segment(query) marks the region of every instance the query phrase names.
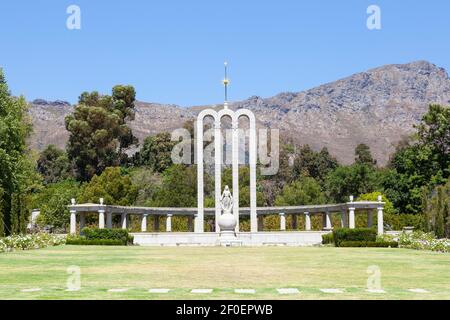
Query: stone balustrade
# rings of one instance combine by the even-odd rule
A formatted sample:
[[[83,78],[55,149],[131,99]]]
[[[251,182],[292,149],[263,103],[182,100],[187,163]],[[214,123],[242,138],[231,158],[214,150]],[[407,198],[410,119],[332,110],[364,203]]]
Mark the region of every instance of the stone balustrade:
[[[297,216],[304,216],[304,231],[312,231],[311,215],[322,215],[323,223],[323,230],[328,231],[332,230],[332,215],[340,215],[341,227],[355,228],[355,216],[356,212],[363,212],[367,214],[367,224],[370,228],[373,223],[373,212],[376,211],[377,215],[377,226],[378,234],[383,234],[383,213],[384,203],[379,199],[376,201],[359,201],[355,202],[351,196],[350,202],[338,204],[293,206],[265,207],[257,208],[258,226],[258,232],[263,231],[264,227],[264,217],[270,215],[278,215],[280,219],[280,231],[286,231],[286,215],[292,216],[292,224],[297,230]],[[98,224],[99,228],[113,228],[113,215],[120,215],[120,227],[126,230],[129,226],[129,219],[131,215],[137,215],[141,217],[141,232],[147,232],[147,227],[148,217],[153,217],[153,230],[160,231],[160,217],[166,217],[166,232],[172,232],[172,218],[175,216],[184,216],[188,217],[188,226],[189,232],[194,232],[194,221],[197,214],[197,208],[167,208],[133,207],[108,205],[104,205],[102,200],[100,204],[76,204],[74,199],[69,207],[70,215],[70,233],[75,235],[77,228],[77,215],[78,217],[80,231],[85,225],[85,214],[94,212],[98,213]],[[204,208],[204,216],[215,217],[215,208]],[[250,216],[251,212],[251,208],[240,208],[240,216]]]

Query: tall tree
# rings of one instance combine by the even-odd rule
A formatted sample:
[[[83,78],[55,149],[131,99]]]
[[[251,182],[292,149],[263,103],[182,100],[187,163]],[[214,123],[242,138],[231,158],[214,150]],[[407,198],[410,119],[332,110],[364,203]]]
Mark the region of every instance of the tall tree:
[[[79,201],[82,202],[90,202],[97,203],[100,198],[104,198],[105,204],[117,205],[121,205],[125,206],[134,204],[138,194],[138,189],[133,185],[129,176],[122,173],[120,167],[107,167],[100,176],[95,175],[90,182],[84,185],[81,191]]]
[[[354,164],[350,166],[341,166],[337,168],[327,176],[325,183],[327,195],[330,200],[337,202],[347,202],[350,195],[357,197],[359,195],[373,192],[380,188],[379,183],[380,178],[379,173],[374,167],[364,164]]]
[[[0,229],[0,235],[20,232],[23,228],[24,220],[24,206],[26,205],[25,196],[30,190],[34,176],[34,170],[26,143],[26,139],[29,135],[32,129],[31,122],[27,115],[27,103],[23,97],[18,98],[11,96],[2,70],[0,68],[0,174],[0,188],[2,196],[1,203],[2,210],[0,214],[2,229]]]
[[[422,213],[422,189],[425,188],[429,192],[439,185],[445,184],[450,174],[450,157],[449,153],[450,143],[450,107],[446,107],[437,105],[431,105],[428,112],[424,115],[420,123],[417,127],[417,134],[411,137],[409,141],[403,142],[398,146],[396,151],[391,157],[389,164],[390,171],[383,180],[383,185],[386,195],[393,201],[394,205],[402,213]]]
[[[285,186],[282,191],[277,197],[275,203],[278,206],[287,205],[294,206],[312,204],[321,204],[325,202],[325,197],[321,190],[320,184],[313,178],[309,177],[301,177],[301,178]]]
[[[147,166],[151,169],[156,172],[162,172],[172,165],[171,153],[175,143],[171,141],[171,134],[167,132],[163,132],[156,135],[145,138],[142,148],[137,156],[139,165],[143,165]]]
[[[66,129],[70,132],[69,140],[67,146],[67,153],[74,166],[76,176],[78,180],[87,181],[96,174],[100,174],[106,167],[118,165],[127,161],[128,156],[124,153],[124,149],[137,141],[133,135],[131,129],[127,126],[126,121],[132,119],[134,115],[134,101],[135,93],[133,87],[129,86],[114,86],[112,96],[101,95],[97,92],[87,93],[82,93],[79,99],[79,103],[76,107],[74,113],[65,118]]]
[[[309,145],[305,145],[296,153],[293,170],[296,177],[300,177],[306,175],[314,178],[321,183],[325,180],[325,178],[329,172],[333,171],[338,165],[338,163],[336,159],[330,155],[327,148],[323,148],[320,152],[316,152],[311,149]]]
[[[369,146],[365,144],[361,143],[355,149],[355,163],[362,164],[372,165],[376,165],[376,161],[373,157]]]
[[[46,184],[59,182],[65,180],[71,176],[71,167],[70,162],[65,151],[57,148],[55,145],[50,145],[41,152],[39,158],[37,162],[37,169],[39,173],[43,176],[44,181]]]

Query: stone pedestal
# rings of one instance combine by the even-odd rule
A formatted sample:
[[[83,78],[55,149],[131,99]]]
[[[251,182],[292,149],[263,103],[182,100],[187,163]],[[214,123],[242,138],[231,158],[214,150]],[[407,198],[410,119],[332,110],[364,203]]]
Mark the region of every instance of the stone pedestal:
[[[235,216],[229,212],[225,212],[227,213],[222,214],[219,219],[218,224],[220,228],[220,233],[218,241],[220,246],[230,246],[241,245],[242,241],[239,240],[235,231],[236,226],[237,222]]]

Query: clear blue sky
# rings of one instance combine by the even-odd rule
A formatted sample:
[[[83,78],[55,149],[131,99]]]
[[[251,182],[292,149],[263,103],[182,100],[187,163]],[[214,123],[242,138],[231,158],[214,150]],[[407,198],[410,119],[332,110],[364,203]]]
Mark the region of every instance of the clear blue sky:
[[[138,99],[150,102],[174,103],[187,106],[222,102],[223,93],[220,82],[223,74],[223,61],[228,59],[230,66],[230,100],[241,100],[253,95],[268,97],[284,91],[300,91],[384,64],[401,63],[424,59],[450,70],[450,0],[411,1],[403,0],[351,0],[265,1],[261,0],[197,1],[166,1],[46,0],[37,1],[13,0],[2,0],[0,4],[0,66],[4,68],[12,93],[16,95],[23,94],[29,100],[37,98],[67,100],[74,103],[81,92],[95,90],[108,94],[114,84],[130,84],[135,86]],[[366,28],[366,9],[371,4],[380,5],[382,14],[382,30],[371,31]],[[66,9],[71,3],[81,7],[81,30],[67,30],[66,25]]]

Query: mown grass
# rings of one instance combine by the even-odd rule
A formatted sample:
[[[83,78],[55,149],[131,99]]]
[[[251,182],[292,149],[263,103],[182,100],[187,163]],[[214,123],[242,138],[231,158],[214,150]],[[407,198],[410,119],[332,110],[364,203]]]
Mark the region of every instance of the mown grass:
[[[309,248],[274,247],[242,248],[198,247],[127,247],[62,246],[38,250],[0,254],[0,299],[242,299],[450,299],[450,255],[424,251],[415,251],[406,249],[313,247]],[[380,267],[382,288],[387,292],[383,295],[365,292],[368,277],[367,268],[374,265]],[[65,291],[68,277],[67,269],[70,265],[81,267],[81,290],[74,292]],[[298,295],[279,295],[275,288],[297,288],[302,292]],[[232,290],[236,288],[256,288],[256,295],[237,295]],[[214,292],[208,295],[190,294],[192,288],[213,288]],[[338,288],[346,290],[344,294],[327,294],[320,292],[320,288]],[[173,290],[167,294],[148,294],[149,288],[168,288]],[[128,292],[116,293],[106,292],[112,288],[128,288]],[[422,294],[408,292],[413,288],[422,288],[431,292]],[[20,290],[40,287],[42,291],[25,293]]]

